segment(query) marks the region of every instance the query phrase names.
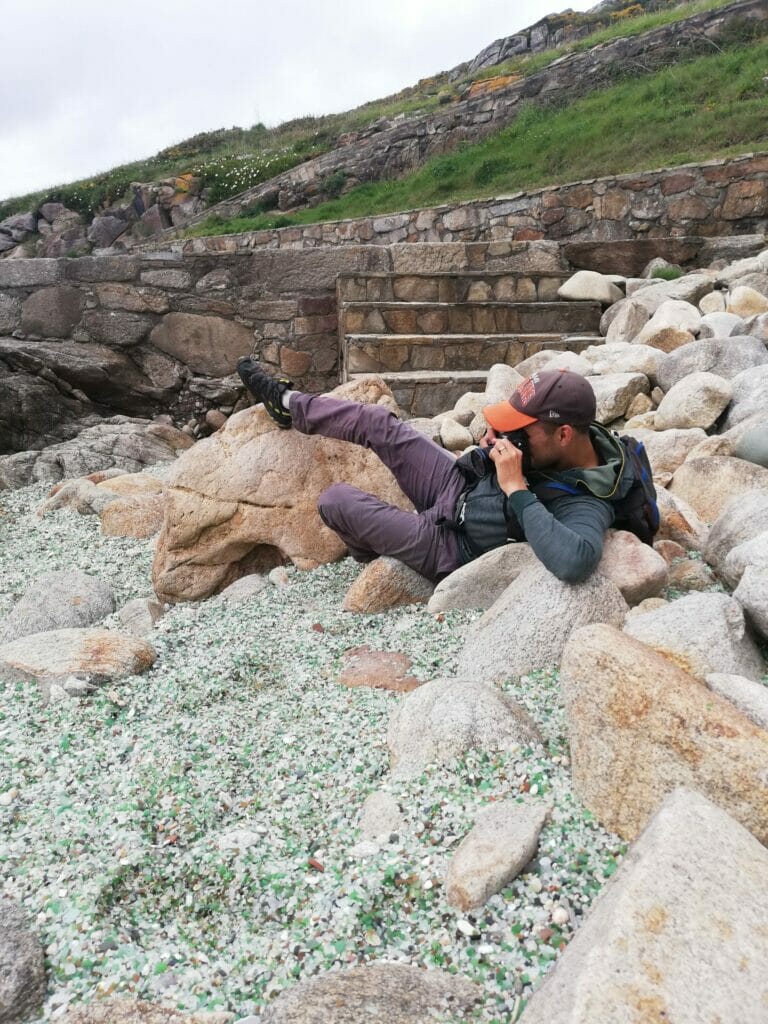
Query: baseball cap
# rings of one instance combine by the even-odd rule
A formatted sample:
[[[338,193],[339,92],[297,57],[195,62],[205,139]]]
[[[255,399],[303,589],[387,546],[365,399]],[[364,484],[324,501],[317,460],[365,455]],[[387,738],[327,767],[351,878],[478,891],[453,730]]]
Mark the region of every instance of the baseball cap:
[[[596,412],[596,401],[594,392],[587,379],[569,369],[542,371],[534,374],[521,383],[508,400],[484,408],[483,413],[488,424],[496,431],[510,431],[520,429],[537,421],[584,426],[594,420]]]

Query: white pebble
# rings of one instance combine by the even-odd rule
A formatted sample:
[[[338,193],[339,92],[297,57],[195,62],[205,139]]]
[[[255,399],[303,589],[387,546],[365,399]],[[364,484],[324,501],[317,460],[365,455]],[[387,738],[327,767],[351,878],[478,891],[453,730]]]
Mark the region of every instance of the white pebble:
[[[557,906],[552,914],[552,919],[553,923],[559,926],[565,925],[569,922],[570,918],[569,912],[563,906]]]

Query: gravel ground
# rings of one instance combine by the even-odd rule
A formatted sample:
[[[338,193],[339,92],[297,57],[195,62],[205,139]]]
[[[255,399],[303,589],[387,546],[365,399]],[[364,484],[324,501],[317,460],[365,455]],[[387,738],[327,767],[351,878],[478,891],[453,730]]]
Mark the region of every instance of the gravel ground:
[[[507,687],[527,707],[546,735],[547,747],[500,756],[475,754],[448,768],[431,770],[414,781],[394,783],[388,776],[386,725],[401,696],[373,690],[347,690],[337,683],[343,651],[358,645],[407,653],[421,679],[452,674],[466,629],[479,613],[452,612],[439,619],[420,606],[367,617],[340,612],[341,600],[359,568],[350,560],[309,573],[288,572],[288,585],[270,587],[250,603],[233,608],[209,602],[173,608],[157,626],[152,639],[159,656],[152,670],[81,700],[71,699],[44,707],[35,688],[0,683],[0,867],[3,893],[21,900],[46,948],[50,991],[42,1020],[57,1019],[68,1004],[111,994],[131,994],[185,1010],[227,1009],[240,1016],[256,1014],[286,986],[329,968],[386,960],[456,971],[482,984],[489,999],[478,1020],[515,1020],[537,980],[550,968],[625,849],[621,841],[598,826],[571,794],[564,720],[555,673],[510,680]],[[38,520],[33,514],[48,489],[44,485],[0,495],[0,616],[42,571],[76,566],[111,583],[121,603],[150,593],[151,542],[101,537],[98,519],[63,510]],[[555,802],[531,868],[474,915],[461,915],[447,905],[442,884],[450,854],[488,800],[529,792]],[[364,797],[381,787],[393,793],[403,808],[406,825],[379,854],[362,860],[352,857]]]

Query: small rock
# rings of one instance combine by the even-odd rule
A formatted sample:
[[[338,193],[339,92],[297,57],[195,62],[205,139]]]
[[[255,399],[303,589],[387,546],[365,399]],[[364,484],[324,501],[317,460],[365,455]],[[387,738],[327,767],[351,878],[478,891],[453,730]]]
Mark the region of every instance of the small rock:
[[[137,598],[127,603],[118,613],[123,629],[135,636],[146,636],[151,634],[155,624],[165,614],[165,606],[152,598]]]
[[[471,749],[494,751],[516,750],[521,743],[539,742],[539,731],[528,715],[513,699],[496,688],[463,678],[455,679],[435,679],[425,684],[407,696],[391,718],[387,737],[393,772],[397,777],[414,777],[431,763],[449,763]]]
[[[412,665],[411,659],[399,652],[383,651],[374,651],[366,645],[345,651],[343,658],[344,667],[339,677],[339,683],[350,688],[365,687],[384,689],[394,692],[409,692],[422,685],[422,681],[408,673]]]
[[[422,1024],[428,1020],[463,1020],[485,999],[482,988],[458,976],[434,969],[426,970],[411,966],[383,962],[319,975],[300,982],[285,991],[268,1007],[259,1019],[260,1024],[316,1024],[322,1022],[341,1024]]]
[[[434,591],[434,584],[412,569],[395,559],[386,556],[375,559],[365,567],[349,589],[344,599],[342,607],[344,611],[372,614],[397,606],[427,602]]]
[[[492,804],[479,814],[472,829],[459,846],[451,861],[446,879],[448,903],[464,912],[483,906],[489,898],[510,882],[534,856],[538,843],[539,835],[548,815],[548,808],[543,802],[506,800]]]
[[[284,586],[288,584],[288,575],[282,567],[276,567],[268,576],[254,573],[242,577],[221,591],[214,600],[214,604],[226,604],[235,606],[248,603],[263,592],[270,584],[275,582],[272,578],[272,573],[276,574],[275,579],[279,579],[278,586]]]
[[[38,938],[30,929],[22,909],[16,901],[3,896],[0,900],[0,1020],[5,1024],[19,1024],[36,1017],[41,1013],[46,990],[43,949]]]

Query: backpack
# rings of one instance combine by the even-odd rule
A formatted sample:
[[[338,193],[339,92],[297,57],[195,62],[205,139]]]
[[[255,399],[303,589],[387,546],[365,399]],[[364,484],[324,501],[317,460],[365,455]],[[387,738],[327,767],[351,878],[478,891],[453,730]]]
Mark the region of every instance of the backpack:
[[[614,502],[614,528],[634,533],[643,543],[652,545],[654,537],[659,528],[660,516],[650,463],[643,443],[628,435],[614,434],[624,447],[634,477],[633,482],[626,496]]]

